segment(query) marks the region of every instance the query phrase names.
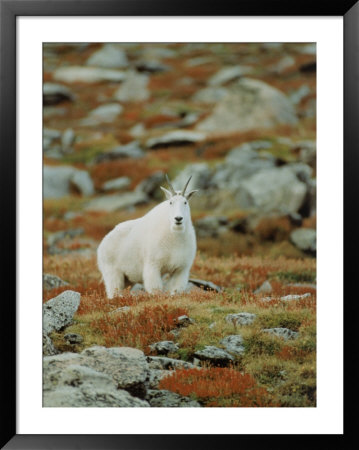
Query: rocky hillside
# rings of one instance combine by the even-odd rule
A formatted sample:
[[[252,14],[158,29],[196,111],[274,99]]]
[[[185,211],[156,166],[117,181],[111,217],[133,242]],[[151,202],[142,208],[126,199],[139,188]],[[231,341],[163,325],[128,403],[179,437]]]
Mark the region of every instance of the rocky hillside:
[[[44,192],[44,405],[49,406],[315,406],[316,216],[316,49],[314,44],[107,44],[44,44],[43,116]],[[96,264],[95,253],[100,240],[119,222],[140,217],[163,199],[159,186],[165,184],[166,173],[178,188],[192,175],[190,189],[200,189],[190,202],[199,247],[186,294],[150,296],[137,284],[122,297],[107,301]]]

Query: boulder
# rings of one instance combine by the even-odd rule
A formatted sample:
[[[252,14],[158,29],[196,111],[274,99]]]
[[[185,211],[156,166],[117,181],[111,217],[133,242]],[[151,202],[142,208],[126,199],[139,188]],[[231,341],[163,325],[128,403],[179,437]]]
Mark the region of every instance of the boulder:
[[[223,216],[208,216],[197,220],[194,224],[197,236],[198,238],[207,237],[217,237],[224,232],[228,231],[228,219]]]
[[[204,290],[220,292],[222,291],[222,288],[219,286],[209,281],[208,281],[197,279],[190,278],[189,281],[191,283],[200,288]]]
[[[118,90],[114,93],[114,99],[118,100],[122,102],[140,102],[148,100],[150,97],[150,92],[147,87],[149,81],[149,77],[144,74],[138,74],[134,72],[130,73],[125,81]]]
[[[273,290],[273,289],[270,282],[267,280],[263,282],[261,286],[257,288],[254,292],[256,294],[260,294],[265,293],[267,294],[272,292]]]
[[[244,312],[239,313],[229,314],[228,314],[225,319],[227,322],[236,325],[249,325],[253,323],[256,317],[256,314]]]
[[[104,191],[115,190],[122,190],[128,187],[131,183],[131,182],[130,178],[126,177],[118,177],[118,178],[106,181],[107,182],[103,183],[102,188]]]
[[[243,345],[243,341],[244,343],[243,337],[240,335],[229,335],[220,341],[220,344],[224,346],[227,352],[228,352],[237,356],[239,356],[243,355],[245,351],[245,347]]]
[[[81,295],[78,292],[67,290],[43,304],[43,332],[47,334],[51,333],[53,331],[59,331],[71,323],[74,315],[79,307]]]
[[[209,78],[208,83],[211,86],[218,86],[223,85],[250,73],[253,72],[253,67],[247,66],[235,65],[237,66],[233,66],[225,67],[221,69],[215,74]]]
[[[306,184],[298,180],[293,170],[285,166],[260,171],[239,183],[236,199],[240,207],[244,209],[255,209],[265,213],[275,212],[287,214],[297,212],[303,204],[306,197],[307,189]]]
[[[284,93],[262,81],[246,78],[242,78],[230,87],[230,94],[218,102],[211,115],[199,123],[196,127],[198,130],[213,133],[238,132],[261,128],[270,128],[282,124],[296,125],[297,119],[293,106]]]
[[[45,358],[43,368],[44,372],[43,401],[43,406],[48,407],[149,407],[148,403],[132,396],[125,390],[118,389],[110,376],[95,369],[75,364],[68,365],[60,369],[53,365]]]
[[[46,290],[51,290],[51,289],[59,287],[68,285],[69,283],[66,282],[59,277],[55,275],[44,273],[43,276],[43,288]]]
[[[223,367],[228,366],[230,362],[235,361],[232,355],[226,351],[217,347],[213,346],[205,346],[204,349],[196,351],[193,356],[199,359],[199,360],[208,362],[214,365]]]
[[[55,347],[50,337],[45,333],[44,332],[42,336],[43,342],[43,354],[44,356],[48,356],[55,355],[59,353],[57,349]]]
[[[141,158],[146,155],[136,140],[125,145],[121,145],[114,147],[102,154],[98,155],[95,159],[96,163],[100,162],[126,158],[131,158],[136,159]]]
[[[70,89],[63,85],[58,84],[54,83],[46,82],[43,85],[43,105],[46,106],[52,105],[56,105],[64,101],[73,101],[75,97],[74,96]]]
[[[179,346],[172,341],[161,341],[150,345],[150,349],[155,352],[159,355],[166,355],[169,353],[175,353],[179,350]]]
[[[106,195],[97,197],[92,200],[86,205],[85,210],[98,211],[103,211],[110,212],[131,207],[141,204],[145,203],[149,200],[146,194],[140,191],[134,191],[118,194]]]
[[[161,136],[148,139],[146,143],[146,147],[153,149],[168,147],[173,146],[177,146],[186,145],[199,142],[205,139],[206,135],[201,132],[190,131],[184,130],[176,130],[167,133]]]
[[[57,81],[61,81],[67,83],[75,83],[79,82],[92,84],[93,83],[106,81],[117,82],[121,82],[125,80],[127,75],[125,72],[119,70],[99,68],[95,67],[75,66],[69,66],[65,67],[61,67],[57,69],[53,73],[53,78]]]
[[[205,190],[211,185],[211,181],[212,171],[209,166],[205,163],[195,163],[187,166],[176,176],[172,183],[174,188],[177,190],[181,190],[188,180],[191,175],[192,177],[187,188],[187,192],[196,189]]]
[[[222,87],[212,86],[211,86],[201,89],[194,94],[192,98],[194,102],[206,103],[210,104],[212,103],[216,103],[222,100],[229,95],[229,89]]]
[[[269,329],[263,329],[262,332],[268,333],[284,339],[284,340],[288,340],[297,338],[299,335],[299,333],[286,328],[271,328]]]
[[[120,104],[116,103],[111,103],[103,105],[96,108],[90,112],[88,116],[80,121],[81,125],[86,126],[94,126],[101,123],[110,123],[114,121],[122,112],[123,108]]]
[[[307,228],[300,228],[291,232],[290,237],[291,241],[296,247],[305,252],[314,253],[316,252],[316,230]]]
[[[124,51],[114,44],[110,43],[104,43],[102,48],[94,52],[85,63],[89,66],[94,66],[113,69],[120,68],[124,68],[128,67],[128,62],[126,54]]]
[[[150,404],[151,407],[167,407],[165,408],[172,407],[201,407],[201,405],[196,401],[190,398],[191,397],[182,396],[176,393],[166,390],[149,390],[146,399]]]
[[[70,344],[79,344],[83,342],[83,336],[75,333],[68,333],[64,335],[65,342],[66,341]]]
[[[43,194],[44,198],[57,198],[70,195],[72,186],[74,187],[83,195],[93,195],[94,191],[93,181],[87,171],[83,170],[79,170],[69,166],[46,166],[45,164],[43,171]]]
[[[150,369],[161,370],[184,369],[195,368],[195,366],[189,362],[177,359],[160,356],[148,356],[147,359]]]

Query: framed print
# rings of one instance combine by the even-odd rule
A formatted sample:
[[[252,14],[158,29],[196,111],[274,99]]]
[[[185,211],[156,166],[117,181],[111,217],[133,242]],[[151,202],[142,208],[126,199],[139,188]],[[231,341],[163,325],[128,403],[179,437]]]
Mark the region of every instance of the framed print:
[[[4,402],[7,412],[2,441],[6,448],[179,448],[204,441],[210,444],[299,438],[298,442],[323,437],[340,440],[344,437],[343,290],[355,278],[352,265],[343,272],[343,210],[352,211],[358,112],[357,49],[358,6],[354,2],[323,8],[304,2],[299,11],[279,3],[270,12],[266,4],[215,7],[157,2],[33,2],[1,1],[1,165],[7,209],[4,230],[3,255],[17,255],[4,263],[4,335],[6,364]],[[344,221],[352,239],[345,247],[346,257],[354,250],[356,222],[352,214]],[[345,419],[345,434],[350,433],[351,419]],[[356,316],[346,304],[349,323]],[[355,325],[348,323],[348,343]]]

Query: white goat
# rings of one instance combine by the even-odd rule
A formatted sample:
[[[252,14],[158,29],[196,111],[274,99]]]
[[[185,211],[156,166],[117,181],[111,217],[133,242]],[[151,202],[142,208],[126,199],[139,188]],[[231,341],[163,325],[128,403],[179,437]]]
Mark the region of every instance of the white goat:
[[[175,191],[173,187],[166,176],[170,191],[162,187],[167,199],[152,209],[145,215],[139,219],[126,221],[117,225],[113,230],[106,235],[98,247],[97,256],[98,266],[102,274],[108,299],[120,294],[126,285],[133,283],[143,283],[146,291],[150,293],[164,288],[162,276],[169,273],[169,280],[165,288],[172,293],[185,291],[188,282],[190,269],[193,263],[196,251],[196,237],[192,223],[188,200],[196,191],[185,194],[191,176],[182,191]]]

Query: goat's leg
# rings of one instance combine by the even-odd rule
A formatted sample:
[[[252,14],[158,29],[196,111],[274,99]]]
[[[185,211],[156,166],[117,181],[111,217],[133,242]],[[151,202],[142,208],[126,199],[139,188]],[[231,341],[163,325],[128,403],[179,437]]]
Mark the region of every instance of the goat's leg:
[[[120,295],[120,292],[124,289],[125,285],[124,273],[115,270],[111,267],[107,267],[102,273],[106,291],[107,296],[110,300],[116,296]]]
[[[143,279],[144,287],[147,292],[151,293],[157,290],[162,290],[163,286],[163,284],[160,271],[158,267],[149,263],[144,265],[143,275]]]
[[[167,288],[171,294],[182,292],[186,290],[188,282],[189,276],[189,268],[185,268],[183,269],[179,269],[175,272],[172,275],[168,283],[168,287]]]

